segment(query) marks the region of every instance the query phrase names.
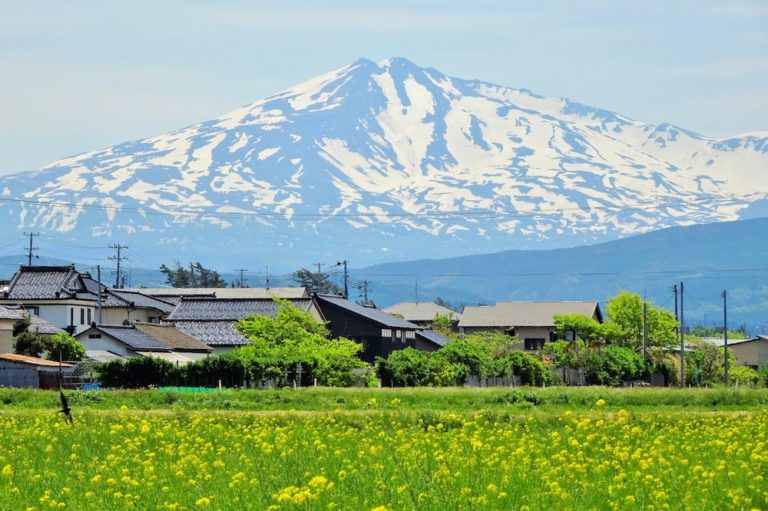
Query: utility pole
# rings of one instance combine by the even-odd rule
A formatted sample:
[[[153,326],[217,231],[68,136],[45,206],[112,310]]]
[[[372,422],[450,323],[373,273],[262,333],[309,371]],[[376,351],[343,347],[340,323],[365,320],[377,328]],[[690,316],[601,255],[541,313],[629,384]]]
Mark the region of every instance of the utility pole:
[[[354,286],[363,294],[364,301],[363,302],[364,305],[369,304],[369,292],[372,292],[371,286],[372,282],[368,280],[364,280],[359,282]]]
[[[116,256],[110,256],[108,260],[112,260],[116,261],[116,269],[115,273],[116,275],[115,288],[119,289],[123,286],[123,282],[121,279],[121,261],[127,259],[125,256],[121,256],[121,250],[129,247],[118,243],[107,246],[109,248],[116,249]]]
[[[102,288],[101,279],[101,272],[100,265],[97,265],[97,274],[98,292],[97,296],[98,310],[97,318],[98,324],[103,324],[102,301],[102,293],[101,286]]]
[[[315,263],[317,267],[317,273],[318,275],[322,273],[322,268],[323,264],[319,262],[317,263]]]
[[[684,284],[681,280],[680,285],[680,340],[681,344],[680,367],[680,383],[681,387],[685,387],[685,334],[684,311]]]
[[[248,269],[241,268],[239,269],[235,269],[234,271],[239,273],[240,274],[239,285],[240,289],[245,287],[244,280],[244,272],[248,272]]]
[[[266,289],[269,290],[270,288],[270,287],[269,266],[267,264],[266,269],[266,282],[265,280]]]
[[[28,233],[24,232],[24,237],[29,237],[28,258],[28,266],[32,266],[33,252],[39,249],[33,246],[33,238],[41,236],[39,232],[35,233],[33,232]],[[33,256],[36,258],[39,256]]]
[[[647,360],[647,301],[644,300],[643,305],[643,320],[642,343],[642,355],[644,360]]]
[[[348,266],[348,262],[345,258],[344,260],[337,262],[336,266],[343,266],[344,289],[344,293],[343,297],[347,300],[349,295],[348,292],[348,283],[349,279]]]
[[[418,303],[418,280],[415,281],[414,292],[414,302]]]
[[[723,317],[724,325],[723,329],[724,341],[724,383],[726,387],[729,385],[729,371],[728,348],[728,335],[727,312],[727,290],[722,291],[723,305]]]

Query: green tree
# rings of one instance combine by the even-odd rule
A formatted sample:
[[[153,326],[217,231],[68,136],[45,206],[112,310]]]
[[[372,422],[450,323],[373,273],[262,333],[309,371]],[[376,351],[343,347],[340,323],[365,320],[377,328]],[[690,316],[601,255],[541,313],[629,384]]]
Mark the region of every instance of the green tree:
[[[179,261],[174,261],[175,268],[170,268],[164,264],[160,265],[160,270],[166,277],[166,283],[175,288],[193,288],[197,287],[212,288],[220,288],[227,287],[227,284],[218,272],[204,267],[198,262],[194,263],[190,262],[186,268],[182,266]]]
[[[46,348],[45,338],[42,336],[26,329],[15,337],[14,348],[15,353],[34,357],[38,357],[45,352]]]
[[[448,338],[454,338],[456,334],[454,328],[457,321],[453,313],[442,315],[437,313],[430,326],[435,332]]]
[[[312,292],[320,294],[335,295],[341,294],[342,290],[334,283],[330,279],[330,275],[323,272],[313,272],[305,268],[303,268],[292,273],[292,279],[302,287],[306,288],[308,292]]]
[[[347,386],[353,383],[353,369],[366,366],[357,356],[362,347],[358,343],[345,338],[329,339],[325,325],[317,323],[309,313],[284,300],[276,300],[279,305],[275,318],[253,315],[236,323],[236,329],[249,339],[250,345],[234,350],[235,355],[243,359],[257,371],[256,377],[277,377],[286,371],[299,370],[317,379],[319,384],[330,386]]]
[[[559,335],[562,337],[568,332],[573,332],[577,338],[589,342],[604,338],[605,331],[602,324],[595,320],[582,314],[574,313],[568,314],[558,314],[554,315],[553,319]]]
[[[643,302],[639,294],[623,291],[609,301],[606,307],[608,318],[606,325],[613,324],[609,342],[637,350],[641,349],[643,329]],[[670,347],[676,342],[677,338],[675,331],[678,323],[669,311],[649,303],[647,309],[646,318],[647,346]]]
[[[83,345],[75,338],[63,332],[54,335],[46,339],[45,343],[46,349],[46,357],[50,360],[75,361],[83,360],[86,356],[86,351]]]
[[[379,377],[384,385],[403,386],[407,386],[412,387],[429,385],[432,380],[432,367],[430,361],[430,353],[415,349],[411,347],[393,351],[387,358],[378,358],[376,366]]]

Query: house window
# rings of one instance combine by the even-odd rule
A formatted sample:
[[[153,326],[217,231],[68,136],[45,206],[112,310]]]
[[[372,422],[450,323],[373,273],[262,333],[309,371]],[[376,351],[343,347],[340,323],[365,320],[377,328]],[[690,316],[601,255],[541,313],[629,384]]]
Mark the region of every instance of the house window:
[[[85,309],[81,308],[80,309],[80,325],[84,325],[85,323]]]
[[[402,343],[405,343],[406,341],[406,331],[402,329],[400,338]]]
[[[91,309],[87,309],[87,324],[89,324],[89,326],[92,322],[92,311]]]
[[[89,339],[100,339],[102,337],[101,334],[89,334]]]
[[[392,343],[397,342],[400,332],[399,330],[392,330],[392,334],[391,339]]]
[[[74,325],[74,308],[70,308],[70,323],[69,321],[70,326]]]
[[[415,331],[409,330],[410,331],[406,331],[406,338],[409,339],[415,339],[416,335],[415,336]]]
[[[391,329],[383,329],[382,328],[381,333],[382,338],[387,339],[391,338],[392,337],[392,333]]]
[[[37,306],[25,306],[25,310],[30,314],[37,316],[39,316],[39,307]]]
[[[524,349],[528,351],[540,350],[543,347],[545,340],[544,338],[526,338],[524,341]]]

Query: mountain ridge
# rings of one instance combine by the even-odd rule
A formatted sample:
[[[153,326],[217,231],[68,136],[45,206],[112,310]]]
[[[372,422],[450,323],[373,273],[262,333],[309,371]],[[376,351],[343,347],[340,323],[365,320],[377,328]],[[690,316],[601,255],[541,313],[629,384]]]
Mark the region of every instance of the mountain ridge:
[[[68,157],[35,171],[0,178],[0,211],[22,228],[45,229],[66,238],[131,239],[189,253],[213,245],[233,251],[257,251],[269,246],[287,253],[312,249],[326,257],[348,256],[373,262],[408,257],[433,249],[445,256],[510,248],[554,247],[606,240],[671,226],[737,219],[751,207],[768,202],[768,137],[753,135],[713,139],[664,123],[655,126],[567,99],[538,96],[530,91],[448,76],[432,68],[422,68],[405,59],[395,58],[376,63],[364,58],[213,119],[170,132]]]

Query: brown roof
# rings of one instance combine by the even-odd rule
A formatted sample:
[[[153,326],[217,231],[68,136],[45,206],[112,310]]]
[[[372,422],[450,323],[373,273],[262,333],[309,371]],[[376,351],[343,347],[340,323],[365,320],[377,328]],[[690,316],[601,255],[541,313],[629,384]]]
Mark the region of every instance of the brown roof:
[[[497,328],[524,327],[554,327],[553,315],[574,313],[582,314],[588,317],[597,317],[601,322],[602,318],[598,303],[594,301],[565,301],[531,302],[519,301],[521,302],[499,302],[494,306],[471,306],[465,307],[459,322],[459,327],[493,327]]]
[[[20,363],[41,366],[53,366],[58,367],[60,362],[52,361],[36,357],[10,353],[0,353],[0,359]],[[63,363],[62,362],[61,367],[73,367],[71,364]]]
[[[135,325],[138,330],[152,337],[170,349],[178,351],[212,351],[211,347],[203,343],[191,336],[176,329],[174,325],[170,324],[157,324],[137,322]]]

